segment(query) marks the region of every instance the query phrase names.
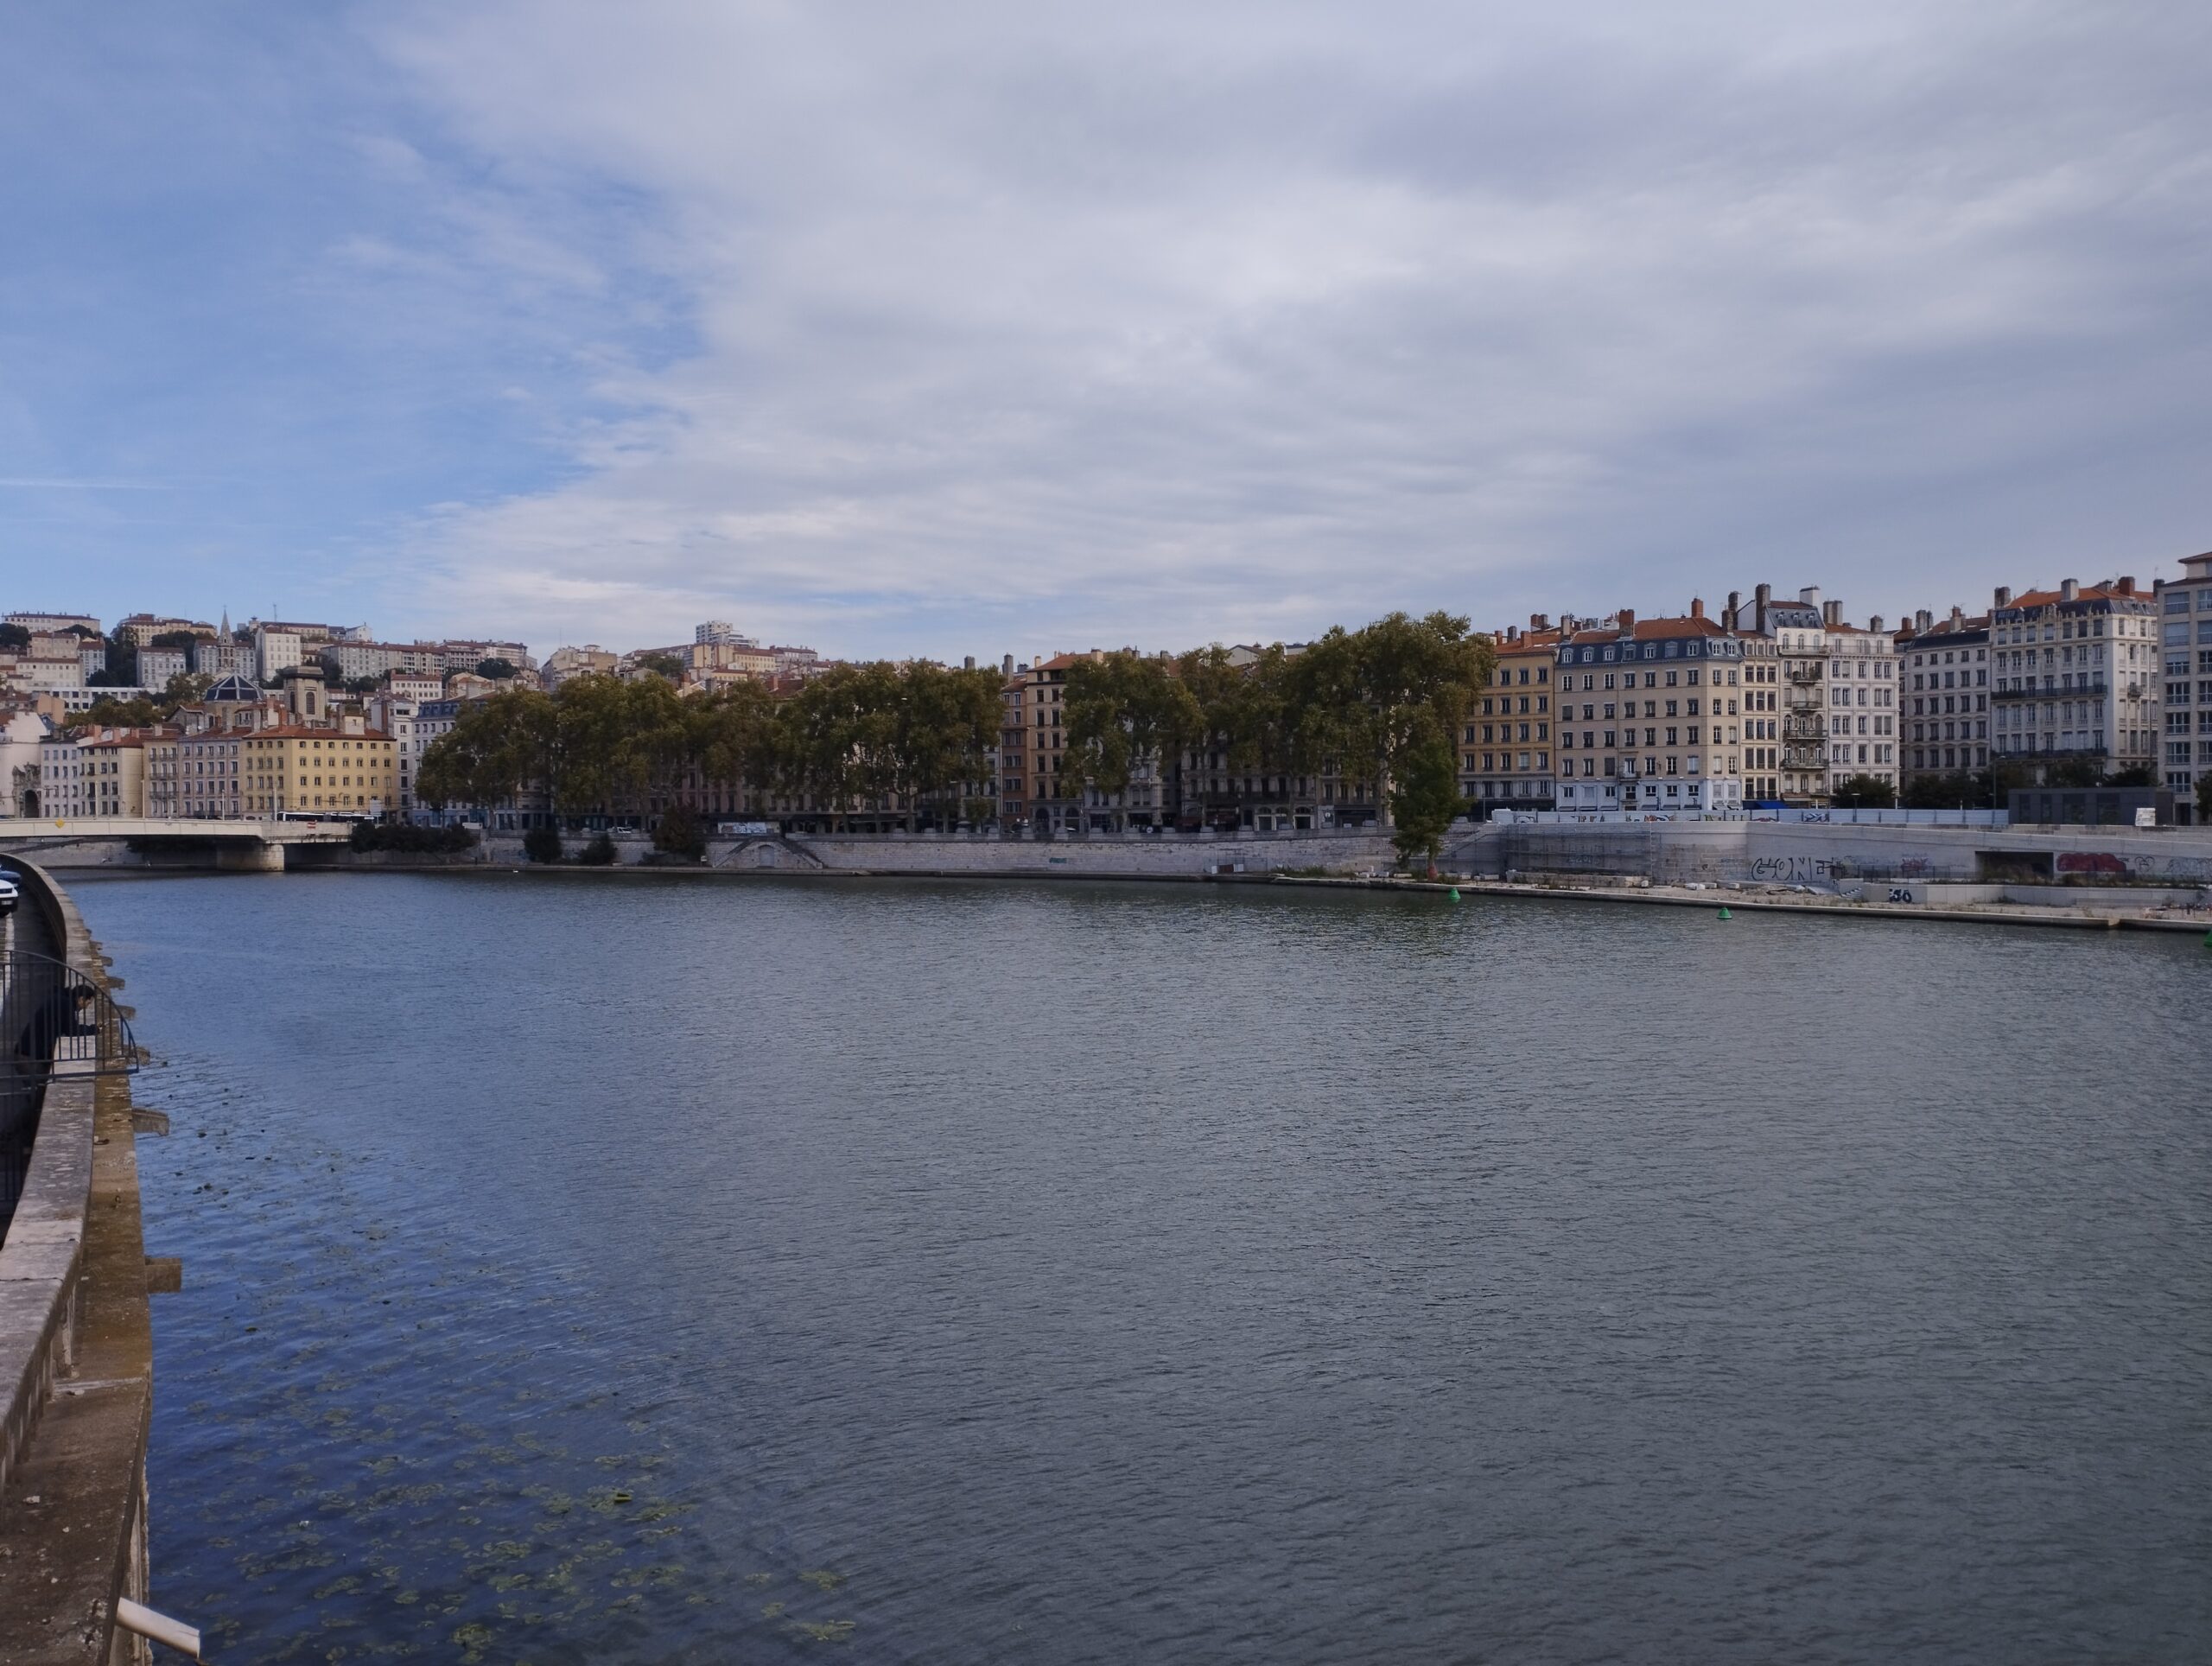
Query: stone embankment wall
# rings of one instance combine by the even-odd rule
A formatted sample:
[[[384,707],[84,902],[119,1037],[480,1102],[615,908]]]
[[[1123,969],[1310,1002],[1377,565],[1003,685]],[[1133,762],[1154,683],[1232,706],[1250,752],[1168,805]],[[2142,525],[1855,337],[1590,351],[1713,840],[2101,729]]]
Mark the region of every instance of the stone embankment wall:
[[[114,1663],[149,1661],[149,1646],[115,1625],[118,1599],[143,1602],[147,1587],[145,1463],[152,1399],[149,1266],[141,1230],[134,1115],[126,1078],[95,1076],[88,1065],[61,1063],[48,1084],[22,1195],[0,1242],[0,1392],[7,1396],[0,1438],[0,1663]],[[24,892],[15,925],[21,947],[61,957],[110,989],[117,987],[69,898],[37,868],[13,860],[6,865]]]
[[[2212,830],[2117,828],[1993,829],[1756,822],[1645,823],[1493,826],[1446,846],[1447,861],[1473,872],[1643,876],[1658,883],[1742,882],[1834,887],[1863,878],[1977,884],[2036,882],[2080,885],[2197,886],[2212,882]]]
[[[713,841],[709,845],[707,866],[729,873],[805,873],[1197,880],[1217,871],[1253,874],[1306,870],[1348,874],[1387,870],[1396,863],[1395,853],[1387,835],[1362,831],[1326,831],[1211,838],[1186,836],[1106,836],[1045,842],[958,836],[803,836]],[[495,836],[481,844],[474,860],[516,867],[526,862],[518,836]],[[617,839],[618,859],[625,865],[641,863],[652,850],[648,840]],[[572,857],[584,841],[569,841]]]

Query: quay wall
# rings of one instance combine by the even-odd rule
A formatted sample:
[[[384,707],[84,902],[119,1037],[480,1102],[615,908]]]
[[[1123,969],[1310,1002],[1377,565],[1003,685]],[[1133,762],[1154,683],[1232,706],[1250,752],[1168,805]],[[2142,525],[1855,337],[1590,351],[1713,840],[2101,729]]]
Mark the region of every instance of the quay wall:
[[[2212,884],[2212,830],[2101,827],[1998,829],[1803,823],[1677,822],[1643,823],[1570,823],[1493,826],[1446,845],[1446,863],[1476,872],[1643,876],[1658,883],[1764,883],[1834,887],[1849,881],[1872,879],[1974,884],[2195,887]]]
[[[834,873],[950,876],[1028,876],[1051,878],[1201,879],[1217,872],[1256,874],[1308,869],[1347,874],[1389,870],[1397,861],[1389,836],[1364,830],[1219,837],[1103,835],[1053,841],[1008,840],[983,836],[886,835],[797,836],[709,842],[705,866],[722,873]],[[474,861],[519,867],[526,862],[519,836],[493,835],[480,844]],[[627,837],[615,841],[620,863],[639,864],[652,853],[649,840]],[[568,850],[572,858],[584,840],[571,836]],[[335,865],[355,865],[340,853],[330,858]],[[423,865],[401,857],[389,865]]]
[[[60,1061],[47,1084],[22,1192],[0,1245],[0,1663],[149,1663],[150,1644],[117,1626],[118,1600],[145,1601],[148,1578],[145,1464],[152,1404],[152,1350],[132,1105],[126,1078],[97,1076],[90,1061]],[[18,947],[64,958],[108,991],[119,988],[69,897],[38,867],[12,857],[3,864],[23,893],[13,926]]]

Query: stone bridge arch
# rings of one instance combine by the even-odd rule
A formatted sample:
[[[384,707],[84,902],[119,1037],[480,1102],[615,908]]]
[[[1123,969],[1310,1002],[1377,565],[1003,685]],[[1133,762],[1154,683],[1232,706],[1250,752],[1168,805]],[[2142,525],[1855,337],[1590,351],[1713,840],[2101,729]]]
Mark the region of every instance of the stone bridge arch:
[[[818,871],[825,866],[817,856],[779,836],[750,837],[740,840],[711,864],[716,868],[771,871]]]

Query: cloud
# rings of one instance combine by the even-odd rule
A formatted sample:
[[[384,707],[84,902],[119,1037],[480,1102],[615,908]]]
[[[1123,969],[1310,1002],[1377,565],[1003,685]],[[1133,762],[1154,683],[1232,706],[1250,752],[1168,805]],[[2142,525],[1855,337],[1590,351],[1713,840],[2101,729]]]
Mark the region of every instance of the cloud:
[[[2212,29],[2201,7],[1869,4],[1794,15],[1767,6],[1165,5],[860,7],[520,0],[355,12],[337,200],[296,284],[298,304],[355,347],[391,489],[321,530],[378,623],[629,641],[677,639],[708,615],[842,652],[962,652],[1300,634],[1396,607],[1452,606],[1497,623],[1534,609],[1665,608],[1757,582],[1819,582],[1863,614],[2154,561],[2203,545],[2212,281],[2212,124],[2194,84]],[[104,478],[124,466],[41,455],[35,472]]]

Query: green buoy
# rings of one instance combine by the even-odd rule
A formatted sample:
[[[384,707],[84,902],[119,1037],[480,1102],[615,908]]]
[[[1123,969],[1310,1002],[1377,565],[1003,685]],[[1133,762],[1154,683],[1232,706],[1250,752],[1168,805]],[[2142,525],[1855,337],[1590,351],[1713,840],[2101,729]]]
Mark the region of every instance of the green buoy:
[[[1457,887],[1453,886],[1448,893],[1448,900],[1455,903],[1460,900],[1460,894]],[[2208,942],[2212,942],[2212,933],[2208,933]]]
[[[1729,920],[1732,919],[1732,912],[1724,905],[1719,909],[1718,919],[1721,920]]]

